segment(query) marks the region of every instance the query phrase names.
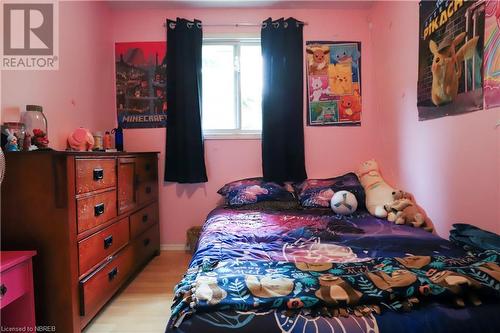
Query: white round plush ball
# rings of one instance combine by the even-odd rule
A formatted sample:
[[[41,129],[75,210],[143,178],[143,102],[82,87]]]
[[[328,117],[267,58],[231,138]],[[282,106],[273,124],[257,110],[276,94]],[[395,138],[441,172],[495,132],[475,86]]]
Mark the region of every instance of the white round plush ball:
[[[333,211],[338,214],[344,215],[351,214],[357,209],[358,203],[356,197],[350,192],[342,190],[344,191],[339,191],[335,193],[332,197],[330,204]]]

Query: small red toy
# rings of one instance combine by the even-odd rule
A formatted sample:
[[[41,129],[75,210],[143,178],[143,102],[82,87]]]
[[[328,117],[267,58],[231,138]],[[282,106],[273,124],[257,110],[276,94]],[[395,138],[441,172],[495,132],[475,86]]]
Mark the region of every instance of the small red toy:
[[[48,148],[49,141],[46,133],[40,129],[33,129],[33,136],[31,139],[31,144],[37,146],[39,149]]]

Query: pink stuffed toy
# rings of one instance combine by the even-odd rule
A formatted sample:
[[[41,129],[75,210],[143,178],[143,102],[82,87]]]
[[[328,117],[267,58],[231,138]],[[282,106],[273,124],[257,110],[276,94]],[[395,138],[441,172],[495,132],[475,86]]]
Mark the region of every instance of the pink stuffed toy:
[[[69,147],[73,150],[80,151],[86,151],[91,150],[94,144],[94,139],[91,133],[88,129],[82,128],[77,128],[68,138],[68,143]]]

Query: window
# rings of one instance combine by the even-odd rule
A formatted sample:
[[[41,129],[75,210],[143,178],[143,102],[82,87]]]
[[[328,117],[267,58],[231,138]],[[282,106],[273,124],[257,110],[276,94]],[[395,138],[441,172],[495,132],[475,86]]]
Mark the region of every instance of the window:
[[[261,102],[262,98],[262,61],[260,39],[205,39],[203,43],[202,56],[202,129],[205,137],[230,138],[251,138],[260,137],[262,122]]]

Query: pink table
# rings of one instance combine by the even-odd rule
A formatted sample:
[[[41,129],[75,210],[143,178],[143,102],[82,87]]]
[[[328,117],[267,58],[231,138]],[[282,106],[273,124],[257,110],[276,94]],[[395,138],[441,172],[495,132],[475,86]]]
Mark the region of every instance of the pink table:
[[[32,257],[36,255],[36,251],[0,251],[0,300],[1,322],[1,331],[16,329],[21,332],[36,332],[35,323],[34,294],[33,285],[32,262]]]

